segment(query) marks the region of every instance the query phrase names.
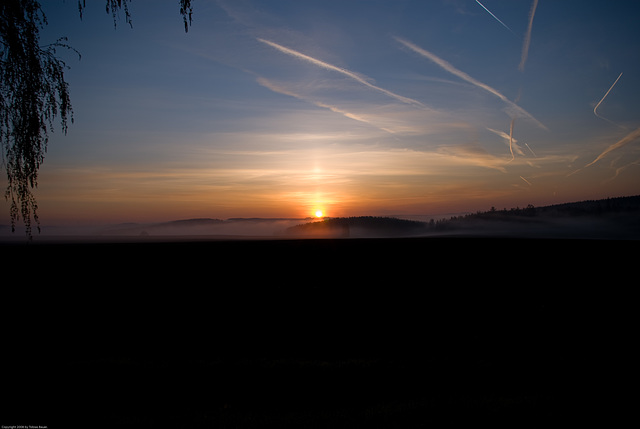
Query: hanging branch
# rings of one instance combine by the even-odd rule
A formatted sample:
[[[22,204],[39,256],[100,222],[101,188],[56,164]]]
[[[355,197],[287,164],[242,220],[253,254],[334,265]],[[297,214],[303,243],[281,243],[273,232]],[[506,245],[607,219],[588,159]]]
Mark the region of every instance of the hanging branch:
[[[73,122],[73,112],[70,99],[68,85],[64,78],[64,72],[68,67],[56,54],[57,49],[73,50],[80,57],[79,53],[69,45],[64,37],[49,45],[40,46],[39,33],[48,22],[38,0],[0,0],[0,138],[1,166],[6,169],[8,183],[5,193],[5,199],[11,202],[10,210],[11,226],[14,233],[16,224],[22,218],[28,238],[32,237],[32,220],[40,232],[40,225],[37,212],[38,206],[32,190],[38,185],[38,172],[47,149],[48,133],[54,129],[53,120],[59,116],[62,131],[66,134],[68,121]],[[131,16],[128,5],[131,0],[106,0],[106,12],[112,15],[115,27],[118,19],[118,11],[123,10],[126,22],[132,27]],[[179,0],[181,14],[187,32],[192,20],[192,9],[191,0]],[[86,0],[77,0],[80,19],[86,6]]]
[[[8,184],[4,197],[11,202],[10,212],[12,231],[21,217],[25,225],[27,236],[31,237],[32,219],[40,230],[36,204],[32,189],[37,187],[38,171],[46,152],[49,131],[53,129],[53,119],[59,115],[62,129],[66,134],[68,120],[73,121],[68,85],[64,79],[65,62],[56,57],[56,48],[72,49],[63,37],[51,45],[40,47],[39,42],[39,31],[47,23],[38,1],[3,0],[0,9],[0,142],[2,149],[2,165],[6,168]]]

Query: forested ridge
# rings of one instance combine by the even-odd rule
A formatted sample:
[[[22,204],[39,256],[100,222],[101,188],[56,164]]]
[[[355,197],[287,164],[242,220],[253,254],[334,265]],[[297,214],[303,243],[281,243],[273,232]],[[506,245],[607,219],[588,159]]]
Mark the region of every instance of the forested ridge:
[[[557,222],[569,219],[583,220],[587,219],[603,222],[614,220],[622,220],[620,227],[629,226],[638,229],[640,222],[640,196],[631,196],[594,200],[589,200],[538,207],[532,206],[497,209],[493,207],[487,211],[480,211],[438,220],[431,219],[428,223],[391,217],[364,216],[354,217],[327,218],[323,220],[294,226],[287,231],[291,234],[312,235],[327,234],[346,237],[352,236],[354,230],[374,233],[378,235],[415,235],[475,228],[481,230],[497,225],[506,226],[546,225],[550,222],[555,222],[554,226],[558,227]]]

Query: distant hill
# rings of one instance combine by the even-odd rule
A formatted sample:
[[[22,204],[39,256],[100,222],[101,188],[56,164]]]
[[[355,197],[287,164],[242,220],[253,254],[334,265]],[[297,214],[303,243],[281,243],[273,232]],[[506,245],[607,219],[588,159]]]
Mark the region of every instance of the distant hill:
[[[394,236],[406,236],[420,234],[424,234],[429,232],[429,224],[422,222],[386,217],[361,216],[363,217],[330,218],[320,221],[312,222],[288,228],[287,233],[290,235],[301,236],[324,237],[350,237],[373,236],[377,237]]]
[[[529,206],[522,208],[496,209],[443,219],[437,221],[423,222],[386,217],[374,217],[370,216],[326,219],[295,226],[287,229],[289,235],[305,237],[373,237],[443,235],[455,234],[530,237],[582,238],[640,239],[640,196],[630,196],[559,204],[540,207]]]
[[[522,208],[515,208],[498,210],[494,208],[488,211],[475,213],[439,221],[432,224],[434,231],[440,233],[463,233],[475,235],[495,235],[525,237],[583,238],[602,239],[640,239],[640,196],[599,199],[537,207],[532,205]]]
[[[540,215],[566,215],[571,216],[590,215],[594,215],[598,216],[603,215],[619,213],[640,213],[640,195],[636,196],[620,197],[595,200],[589,200],[578,202],[558,204],[537,208],[536,213]]]
[[[165,222],[145,224],[129,223],[114,225],[104,228],[100,231],[100,235],[122,235],[126,236],[137,235],[169,234],[178,233],[198,233],[212,227],[219,225],[224,222],[224,220],[208,218],[196,218],[192,219],[177,220]]]
[[[179,220],[171,221],[159,224],[156,226],[198,226],[207,225],[218,224],[225,221],[220,219],[204,218],[195,218],[193,219]]]
[[[232,218],[228,219],[204,218],[185,219],[154,223],[124,223],[107,226],[43,226],[43,236],[150,237],[160,236],[219,237],[286,237],[293,238],[396,237],[446,235],[567,238],[640,239],[640,195],[557,204],[539,207],[532,206],[497,209],[454,216],[425,222],[389,217],[367,216],[317,219],[309,218]],[[8,225],[0,225],[0,237],[17,237]]]
[[[504,220],[531,217],[555,218],[578,217],[606,217],[618,214],[627,215],[640,214],[640,196],[625,197],[611,198],[596,200],[591,200],[538,207],[532,205],[522,208],[517,207],[515,208],[498,210],[494,208],[488,211],[469,214],[444,220],[444,223],[459,221],[466,221],[478,219],[497,219]]]
[[[176,236],[180,235],[189,236],[221,236],[225,235],[234,236],[270,236],[281,235],[286,228],[292,226],[309,219],[298,218],[294,219],[286,218],[232,218],[224,220],[213,218],[195,218],[156,223],[140,224],[120,224],[107,227],[99,231],[99,235],[114,236],[160,236],[167,235]]]

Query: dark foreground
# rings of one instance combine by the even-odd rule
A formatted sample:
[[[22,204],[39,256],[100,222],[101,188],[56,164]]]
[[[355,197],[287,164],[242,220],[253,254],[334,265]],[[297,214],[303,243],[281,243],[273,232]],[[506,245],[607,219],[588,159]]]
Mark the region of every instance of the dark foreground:
[[[638,322],[633,291],[637,288],[638,241],[498,239],[460,237],[358,240],[220,241],[129,243],[78,243],[0,244],[4,273],[2,292],[2,425],[45,425],[49,428],[86,427],[281,427],[565,427],[598,421],[610,427],[638,397],[622,388],[631,381]]]

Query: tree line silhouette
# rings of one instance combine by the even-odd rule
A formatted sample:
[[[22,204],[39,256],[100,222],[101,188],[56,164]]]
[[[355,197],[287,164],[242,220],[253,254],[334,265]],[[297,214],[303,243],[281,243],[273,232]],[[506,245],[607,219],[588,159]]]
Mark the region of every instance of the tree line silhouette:
[[[616,214],[640,214],[640,196],[631,196],[594,200],[589,200],[538,207],[531,204],[523,207],[496,209],[494,205],[487,211],[482,211],[425,222],[389,217],[364,216],[354,217],[326,218],[322,221],[311,222],[289,228],[288,233],[296,235],[317,235],[328,234],[332,236],[350,237],[354,229],[372,232],[382,235],[407,235],[452,230],[468,227],[478,224],[485,224],[493,222],[529,223],[538,219],[542,221],[546,219],[560,218],[591,217],[603,217]]]
[[[493,206],[489,211],[480,211],[437,221],[431,220],[429,223],[430,227],[436,230],[444,230],[451,229],[478,221],[491,221],[524,222],[537,218],[541,219],[560,218],[571,218],[583,216],[598,217],[622,213],[640,213],[640,196],[629,196],[594,200],[586,200],[578,202],[564,203],[539,207],[529,204],[523,208],[518,207],[498,210]]]

